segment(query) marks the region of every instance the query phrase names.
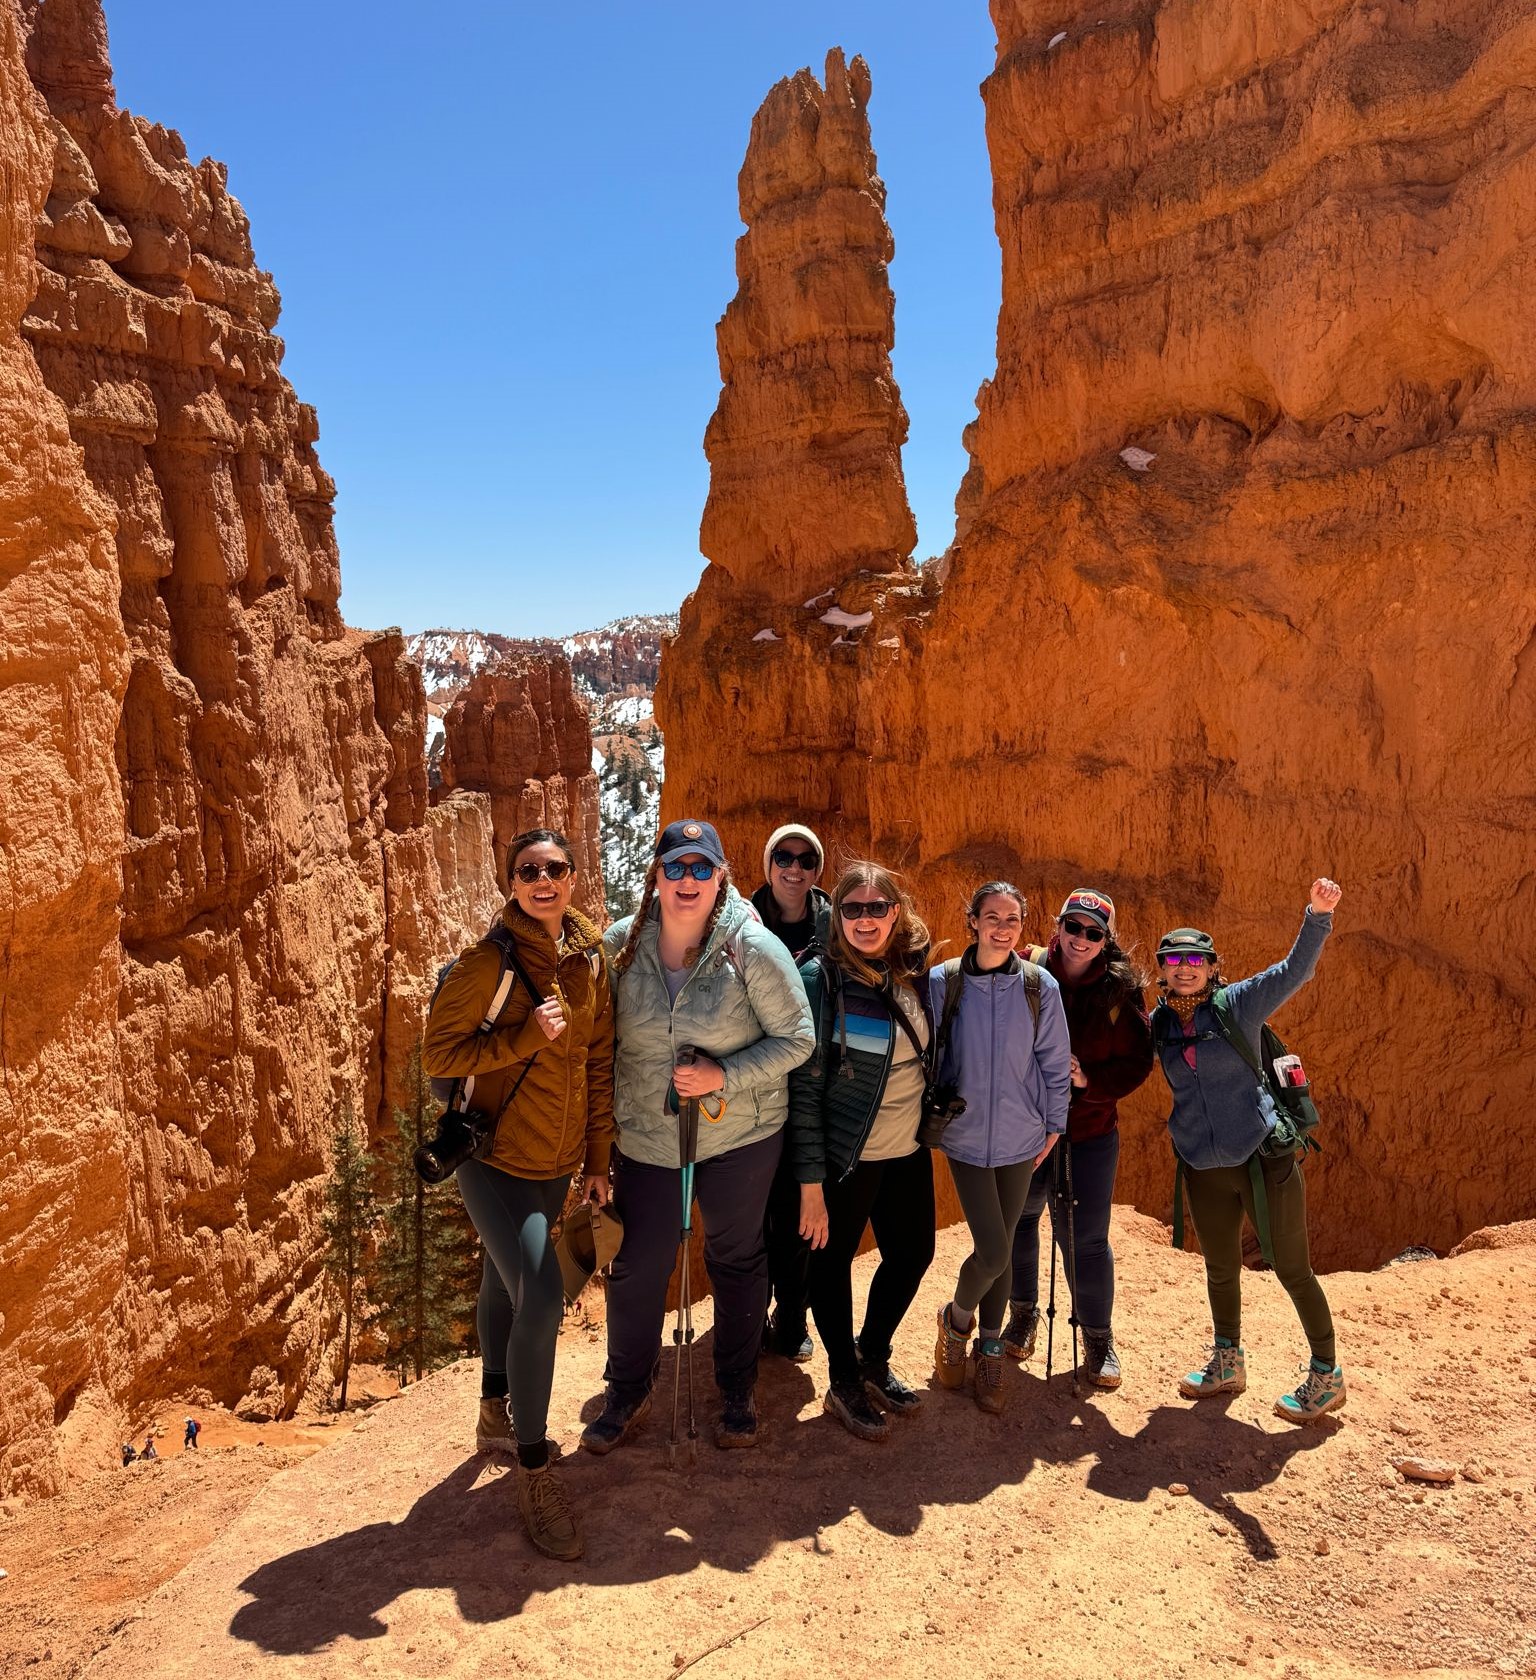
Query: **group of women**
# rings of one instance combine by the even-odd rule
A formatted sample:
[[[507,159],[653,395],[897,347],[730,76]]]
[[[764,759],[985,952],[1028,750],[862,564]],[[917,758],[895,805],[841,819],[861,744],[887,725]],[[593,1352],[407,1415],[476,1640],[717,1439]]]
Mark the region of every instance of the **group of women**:
[[[1155,1040],[1140,971],[1116,937],[1116,907],[1106,893],[1078,888],[1066,898],[1046,947],[1023,947],[1027,903],[1009,882],[981,884],[968,902],[969,945],[958,959],[934,965],[928,932],[902,882],[875,863],[851,862],[824,892],[825,848],[809,826],[790,823],[768,838],[763,883],[750,902],[737,891],[714,827],[683,819],[661,832],[636,913],[602,932],[572,907],[575,857],[562,835],[537,829],[512,841],[502,935],[514,939],[525,983],[498,989],[506,968],[494,942],[474,946],[452,967],[431,1011],[422,1058],[430,1076],[475,1081],[475,1108],[500,1116],[489,1148],[457,1168],[460,1189],[486,1251],[478,1320],[484,1373],[476,1444],[517,1453],[520,1508],[532,1542],[551,1557],[579,1558],[583,1540],[545,1433],[564,1286],[551,1235],[578,1170],[584,1195],[623,1225],[608,1285],[608,1355],[602,1411],[583,1431],[582,1447],[602,1455],[632,1439],[649,1417],[681,1219],[681,1107],[700,1113],[692,1169],[713,1296],[718,1447],[751,1448],[759,1436],[754,1390],[761,1353],[811,1361],[810,1315],[827,1357],[825,1411],[858,1438],[877,1441],[924,1396],[892,1363],[894,1339],[934,1258],[934,1152],[944,1153],[973,1244],[937,1317],[933,1376],[989,1413],[1002,1410],[1004,1360],[1031,1357],[1040,1319],[1040,1217],[1049,1201],[1092,1384],[1118,1387],[1109,1224],[1119,1146],[1117,1105],[1161,1063],[1174,1100],[1169,1127],[1205,1261],[1213,1327],[1208,1358],[1179,1383],[1190,1399],[1244,1388],[1239,1292],[1243,1217],[1256,1218],[1254,1162],[1275,1121],[1274,1106],[1230,1032],[1257,1046],[1264,1020],[1313,974],[1341,889],[1314,881],[1299,938],[1284,961],[1247,980],[1224,982],[1214,941],[1200,929],[1173,929],[1156,949],[1161,1024]],[[1337,1409],[1346,1396],[1326,1300],[1309,1263],[1302,1168],[1294,1155],[1261,1156],[1277,1274],[1300,1314],[1312,1357],[1275,1411],[1303,1423]],[[851,1264],[870,1227],[880,1254],[856,1334]]]

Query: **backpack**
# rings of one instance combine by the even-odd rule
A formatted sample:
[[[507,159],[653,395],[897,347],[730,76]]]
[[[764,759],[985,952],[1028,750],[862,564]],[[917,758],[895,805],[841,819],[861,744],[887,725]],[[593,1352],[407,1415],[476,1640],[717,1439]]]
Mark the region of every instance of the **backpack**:
[[[1260,1028],[1260,1049],[1257,1056],[1230,1009],[1226,987],[1220,987],[1210,999],[1220,1036],[1244,1059],[1272,1101],[1276,1121],[1248,1162],[1261,1250],[1268,1265],[1275,1266],[1261,1159],[1275,1158],[1322,1149],[1313,1134],[1321,1121],[1300,1059],[1292,1056],[1266,1020]],[[1183,1169],[1176,1156],[1173,1231],[1173,1246],[1184,1248]],[[1161,1002],[1152,1015],[1153,1049],[1160,1060],[1163,1048],[1174,1040],[1166,1025],[1174,1012]],[[1287,1076],[1292,1072],[1299,1076],[1299,1083],[1291,1084]]]

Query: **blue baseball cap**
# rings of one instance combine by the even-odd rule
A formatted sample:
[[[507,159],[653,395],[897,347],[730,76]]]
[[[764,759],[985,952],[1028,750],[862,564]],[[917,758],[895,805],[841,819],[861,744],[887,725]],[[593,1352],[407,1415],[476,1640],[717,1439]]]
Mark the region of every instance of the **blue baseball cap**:
[[[701,855],[721,870],[727,867],[722,845],[715,829],[711,824],[694,819],[682,819],[666,826],[658,840],[655,853],[655,860],[663,865],[689,854]]]

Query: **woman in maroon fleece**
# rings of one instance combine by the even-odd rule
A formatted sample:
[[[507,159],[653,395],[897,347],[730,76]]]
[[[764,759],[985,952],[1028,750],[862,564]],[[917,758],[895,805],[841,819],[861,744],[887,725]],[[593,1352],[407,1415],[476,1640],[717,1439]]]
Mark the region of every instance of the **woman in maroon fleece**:
[[[1107,894],[1078,888],[1065,901],[1049,946],[1029,953],[1060,982],[1072,1047],[1072,1090],[1066,1139],[1070,1151],[1074,1198],[1074,1258],[1067,1275],[1076,1281],[1073,1309],[1084,1334],[1086,1375],[1099,1388],[1118,1388],[1122,1376],[1111,1332],[1115,1274],[1108,1228],[1119,1152],[1118,1101],[1144,1083],[1153,1065],[1152,1039],[1141,976],[1115,939],[1115,907]],[[1004,1350],[1021,1361],[1033,1352],[1038,1324],[1039,1222],[1056,1176],[1049,1158],[1036,1174],[1015,1235],[1009,1323],[1004,1332]]]

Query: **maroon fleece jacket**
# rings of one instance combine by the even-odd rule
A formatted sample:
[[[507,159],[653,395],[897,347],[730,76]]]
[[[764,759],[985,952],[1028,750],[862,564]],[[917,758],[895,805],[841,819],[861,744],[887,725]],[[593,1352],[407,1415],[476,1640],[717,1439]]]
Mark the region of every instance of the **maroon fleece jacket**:
[[[1122,996],[1115,1019],[1111,1021],[1111,985],[1107,972],[1107,960],[1101,952],[1078,985],[1067,980],[1056,935],[1046,949],[1045,966],[1060,985],[1067,1018],[1072,1052],[1077,1058],[1088,1080],[1086,1088],[1072,1087],[1067,1134],[1069,1142],[1105,1135],[1118,1125],[1118,1100],[1132,1093],[1148,1078],[1153,1064],[1152,1034],[1143,996],[1138,992]]]

